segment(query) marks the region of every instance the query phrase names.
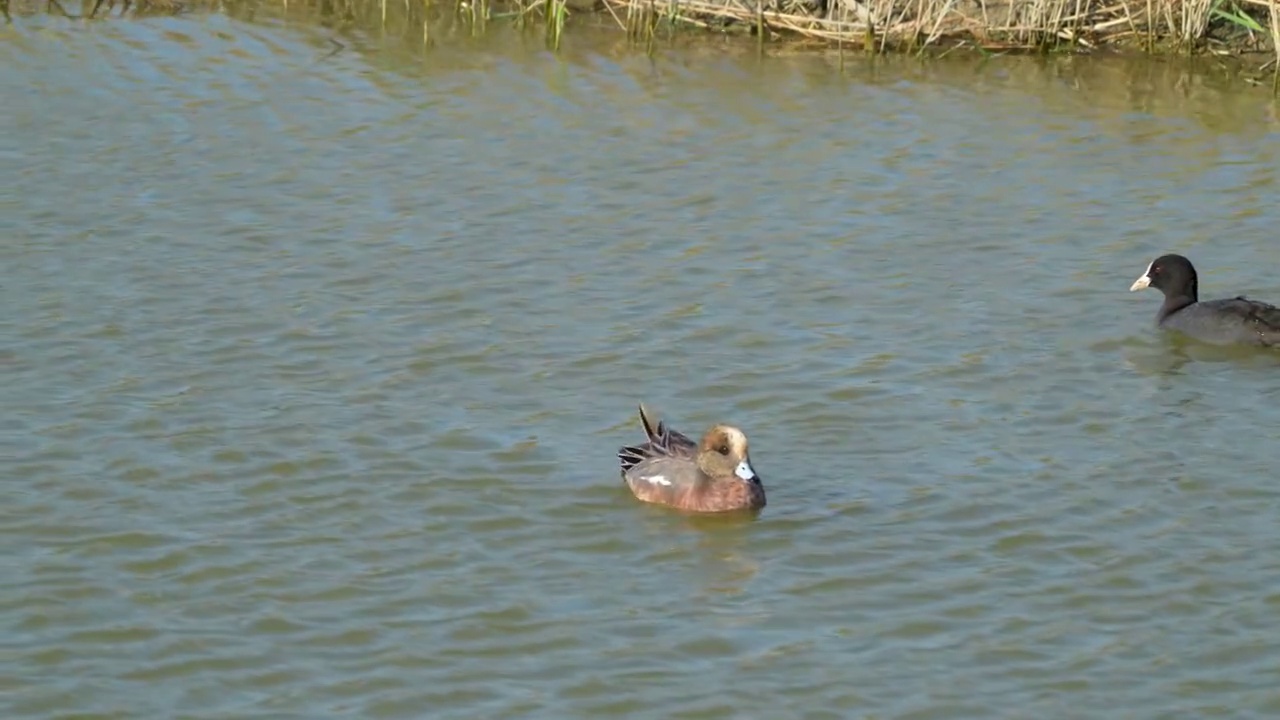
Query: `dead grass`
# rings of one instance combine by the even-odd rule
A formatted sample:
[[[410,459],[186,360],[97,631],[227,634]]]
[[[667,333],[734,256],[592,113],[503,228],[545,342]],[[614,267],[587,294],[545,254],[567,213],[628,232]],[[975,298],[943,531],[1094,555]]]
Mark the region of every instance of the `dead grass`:
[[[967,46],[991,52],[1016,51],[1088,51],[1108,46],[1139,47],[1151,52],[1268,52],[1280,45],[1276,5],[1280,0],[662,0],[602,0],[607,8],[629,32],[637,33],[635,18],[641,18],[640,35],[663,23],[709,28],[741,28],[769,40],[790,36],[814,38],[878,53]]]
[[[1273,95],[1280,95],[1280,0],[1270,0],[1269,15],[1273,49],[1276,57],[1271,61],[1273,74],[1272,89]]]
[[[390,21],[420,29],[423,43],[429,45],[442,22],[473,35],[483,34],[489,22],[510,22],[522,28],[538,24],[552,50],[558,48],[565,30],[584,15],[607,19],[652,53],[658,41],[688,31],[751,34],[762,47],[782,40],[797,39],[824,44],[872,53],[933,51],[943,53],[966,47],[985,53],[1028,52],[1090,52],[1112,49],[1140,50],[1150,53],[1233,55],[1272,59],[1250,63],[1271,70],[1273,87],[1280,92],[1280,0],[80,0],[79,13],[65,11],[59,0],[13,0],[13,5],[41,2],[48,11],[83,17],[98,17],[111,12],[162,13],[241,4],[275,4],[292,12],[302,8],[345,24],[383,24]],[[12,2],[0,0],[7,16]]]

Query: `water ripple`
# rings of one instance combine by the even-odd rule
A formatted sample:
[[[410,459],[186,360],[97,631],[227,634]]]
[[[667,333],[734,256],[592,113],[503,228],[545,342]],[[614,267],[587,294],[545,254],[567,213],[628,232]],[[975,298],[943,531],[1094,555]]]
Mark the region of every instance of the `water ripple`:
[[[0,536],[13,551],[0,611],[9,631],[0,676],[8,717],[884,717],[1273,717],[1280,709],[1269,624],[1280,602],[1277,561],[1273,358],[1174,346],[1149,331],[1156,300],[1123,292],[1153,253],[1176,249],[1204,258],[1204,287],[1280,297],[1260,269],[1274,264],[1276,126],[1260,122],[1266,100],[1167,65],[1001,60],[982,66],[893,62],[841,77],[824,57],[755,59],[726,48],[669,50],[654,61],[581,36],[557,58],[505,32],[421,53],[350,29],[336,57],[324,29],[263,11],[252,23],[221,14],[72,26],[52,16],[18,17],[1,52],[3,105],[0,155],[14,179],[0,195],[15,240],[0,247],[5,418],[0,423],[7,481]],[[640,435],[633,408],[643,399],[691,434],[720,419],[746,427],[771,500],[761,518],[694,518],[635,503],[618,479],[613,451]]]

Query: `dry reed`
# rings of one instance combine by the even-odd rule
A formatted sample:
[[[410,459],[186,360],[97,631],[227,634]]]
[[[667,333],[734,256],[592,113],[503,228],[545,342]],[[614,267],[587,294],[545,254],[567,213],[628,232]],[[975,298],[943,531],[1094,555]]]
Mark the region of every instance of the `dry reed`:
[[[430,45],[442,22],[446,33],[483,34],[488,23],[505,18],[523,30],[536,22],[541,26],[547,48],[558,49],[573,14],[604,14],[624,30],[627,38],[653,52],[661,34],[672,35],[680,29],[751,33],[762,48],[777,36],[828,41],[838,50],[843,65],[846,47],[876,54],[891,51],[924,52],[931,48],[971,47],[984,52],[1087,52],[1103,48],[1140,48],[1149,52],[1209,52],[1215,55],[1275,54],[1262,68],[1271,68],[1273,87],[1280,93],[1280,0],[453,0],[449,2],[398,0],[274,0],[288,10],[305,9],[341,19],[341,24],[387,24],[390,13],[408,27],[421,28],[423,44]],[[162,12],[166,6],[220,6],[238,4],[236,0],[82,0],[82,16],[92,17],[113,10]],[[0,0],[5,13],[24,0]],[[58,0],[43,0],[61,11]]]
[[[1280,95],[1280,0],[1270,0],[1270,26],[1275,57],[1272,61],[1273,69],[1272,91],[1274,95]]]
[[[879,52],[894,50],[920,51],[935,46],[969,46],[991,51],[1091,50],[1103,46],[1140,46],[1150,51],[1164,49],[1191,52],[1212,43],[1242,51],[1262,50],[1259,40],[1267,35],[1258,19],[1270,26],[1270,40],[1280,56],[1280,24],[1275,7],[1279,0],[771,0],[769,6],[762,0],[668,0],[662,14],[674,21],[705,27],[712,25],[746,27],[762,41],[775,35],[791,35],[831,41],[843,52],[844,45],[861,45],[864,50]],[[615,17],[627,17],[624,25],[630,33],[637,8],[651,6],[655,0],[602,0]]]

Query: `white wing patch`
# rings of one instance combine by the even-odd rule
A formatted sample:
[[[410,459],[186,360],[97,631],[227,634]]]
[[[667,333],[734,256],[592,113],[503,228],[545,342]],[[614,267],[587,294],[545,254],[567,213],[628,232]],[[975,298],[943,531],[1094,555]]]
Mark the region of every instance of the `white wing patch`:
[[[673,484],[662,475],[653,475],[655,476],[643,477],[642,479],[652,484],[667,486],[671,486]]]

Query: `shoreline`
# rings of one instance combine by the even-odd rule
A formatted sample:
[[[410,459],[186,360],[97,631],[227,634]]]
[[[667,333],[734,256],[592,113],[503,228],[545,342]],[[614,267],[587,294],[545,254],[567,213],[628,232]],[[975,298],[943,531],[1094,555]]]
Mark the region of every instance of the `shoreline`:
[[[853,55],[918,54],[938,57],[958,51],[983,55],[1109,55],[1231,58],[1260,74],[1269,71],[1273,92],[1280,92],[1280,0],[1158,0],[1078,3],[1074,0],[766,0],[681,0],[660,5],[649,0],[576,0],[594,4],[594,10],[609,16],[630,36],[652,43],[662,25],[687,27],[709,33],[749,35],[763,48],[782,43],[797,43]]]
[[[989,57],[1004,55],[1079,55],[1088,56],[1205,57],[1238,62],[1240,69],[1257,73],[1248,81],[1254,85],[1271,84],[1273,92],[1280,92],[1280,0],[1115,0],[989,0],[677,0],[372,0],[270,0],[289,14],[303,9],[338,25],[377,26],[392,21],[419,30],[423,44],[429,47],[442,26],[452,35],[461,27],[473,36],[496,22],[543,34],[549,49],[558,49],[562,35],[578,27],[611,28],[649,54],[670,41],[733,38],[756,44],[763,54],[772,49],[840,53],[842,58],[896,54],[938,57],[960,52]],[[75,19],[176,14],[204,11],[236,11],[244,0],[0,0],[0,9],[9,23],[14,15],[49,13]]]

